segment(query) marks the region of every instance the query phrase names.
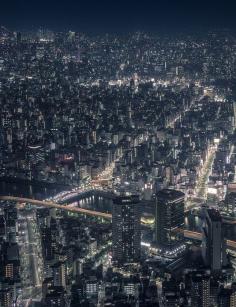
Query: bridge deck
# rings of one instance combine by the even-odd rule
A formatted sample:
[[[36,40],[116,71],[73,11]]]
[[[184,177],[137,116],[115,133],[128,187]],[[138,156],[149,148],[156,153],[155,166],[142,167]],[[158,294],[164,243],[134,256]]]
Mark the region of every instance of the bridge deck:
[[[107,213],[104,213],[96,211],[80,208],[71,207],[64,205],[60,205],[56,203],[47,201],[44,201],[26,198],[17,197],[9,196],[0,196],[0,200],[10,201],[22,203],[28,203],[32,205],[39,206],[41,206],[49,208],[55,208],[72,212],[79,213],[91,216],[101,217],[102,218],[111,219],[112,215]]]
[[[60,205],[56,203],[47,201],[37,200],[33,199],[25,198],[10,196],[0,196],[0,200],[10,201],[22,203],[28,203],[32,205],[38,206],[42,206],[48,208],[55,208],[72,212],[79,213],[91,216],[99,217],[107,219],[111,219],[112,215],[108,213],[104,213],[96,211],[81,208],[71,207],[64,205]],[[178,229],[179,232],[183,232],[184,236],[187,238],[201,241],[202,239],[202,234],[197,232],[180,229]],[[227,246],[232,249],[236,250],[236,241],[228,240],[226,240]]]

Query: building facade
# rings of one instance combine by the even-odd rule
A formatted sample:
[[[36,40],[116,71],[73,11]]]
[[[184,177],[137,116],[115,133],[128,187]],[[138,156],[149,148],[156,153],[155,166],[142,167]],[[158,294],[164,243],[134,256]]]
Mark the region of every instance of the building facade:
[[[119,264],[125,264],[138,262],[140,258],[141,241],[140,226],[140,219],[139,196],[123,196],[115,198],[113,202],[112,219],[112,240],[113,258],[113,262]]]

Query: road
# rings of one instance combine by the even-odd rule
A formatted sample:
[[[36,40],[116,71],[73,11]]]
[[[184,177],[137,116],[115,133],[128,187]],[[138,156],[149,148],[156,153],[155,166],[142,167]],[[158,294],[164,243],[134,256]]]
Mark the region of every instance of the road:
[[[15,197],[11,196],[2,196],[1,198],[0,196],[0,200],[28,203],[37,206],[42,206],[51,208],[57,208],[63,210],[85,214],[91,216],[100,217],[108,219],[109,219],[113,218],[111,214],[94,211],[80,208],[69,207],[64,205],[59,205],[55,203],[36,200],[32,199]],[[186,238],[200,240],[202,239],[201,234],[202,233],[192,232],[194,231],[180,230],[183,231]],[[236,241],[228,240],[227,239],[227,244],[229,248],[231,248],[236,249]]]
[[[28,243],[29,248],[30,264],[32,271],[32,277],[33,285],[37,286],[35,287],[42,285],[40,284],[39,269],[38,256],[36,239],[35,237],[35,233],[34,233],[32,221],[28,218],[27,219],[27,225],[29,242]]]
[[[76,213],[79,213],[91,216],[104,218],[107,219],[111,219],[112,217],[112,215],[108,213],[104,213],[96,211],[80,208],[65,206],[67,205],[60,205],[56,203],[47,201],[38,200],[26,198],[17,197],[9,196],[0,196],[0,200],[6,201],[10,201],[20,203],[30,204],[34,206],[41,206],[49,208],[55,208],[59,209]]]
[[[42,266],[41,244],[39,234],[37,231],[37,225],[35,211],[33,209],[29,211],[20,211],[18,218],[18,228],[19,238],[18,240],[20,248],[21,269],[22,287],[22,294],[18,297],[17,306],[24,307],[29,306],[32,298],[39,299],[41,298]]]
[[[216,148],[211,148],[209,153],[208,157],[203,166],[203,170],[198,180],[198,183],[196,189],[196,197],[199,198],[205,198],[207,193],[206,188],[207,190],[207,185],[209,177],[211,173],[212,166],[215,156]]]
[[[188,213],[191,209],[198,208],[206,201],[207,190],[209,177],[211,174],[213,161],[214,161],[216,149],[217,148],[214,147],[210,148],[208,156],[201,169],[202,169],[198,179],[197,182],[195,189],[194,196],[191,196],[186,202],[186,208],[185,212]]]
[[[198,240],[201,241],[202,239],[202,233],[194,232],[195,231],[181,230],[183,229],[179,230],[179,231],[184,233],[184,237],[190,239]],[[226,240],[227,247],[230,249],[230,248],[234,250],[236,250],[236,241],[228,240]]]

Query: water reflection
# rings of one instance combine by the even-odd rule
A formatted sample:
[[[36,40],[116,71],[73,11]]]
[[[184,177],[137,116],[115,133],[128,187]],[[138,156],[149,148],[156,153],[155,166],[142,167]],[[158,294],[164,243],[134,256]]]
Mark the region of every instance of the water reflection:
[[[26,197],[38,199],[44,199],[54,195],[65,189],[61,186],[54,186],[43,184],[42,185],[36,184],[32,184],[19,182],[15,183],[3,182],[3,180],[0,184],[0,195],[10,195],[22,197]],[[109,213],[111,213],[112,205],[112,201],[110,198],[106,198],[99,196],[93,195],[85,199],[79,201],[79,206],[83,208],[87,208],[93,210]],[[188,230],[201,232],[203,221],[200,217],[190,214],[185,218],[185,226]],[[228,239],[232,240],[236,240],[236,226],[232,225],[225,225],[225,235]],[[149,214],[152,213],[154,216],[154,208],[151,206],[142,206],[142,212],[145,212]],[[72,202],[76,200],[72,200]]]

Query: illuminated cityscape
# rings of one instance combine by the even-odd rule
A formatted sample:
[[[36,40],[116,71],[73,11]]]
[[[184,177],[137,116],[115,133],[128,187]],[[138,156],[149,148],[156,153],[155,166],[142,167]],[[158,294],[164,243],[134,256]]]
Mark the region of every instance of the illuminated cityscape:
[[[6,24],[0,27],[0,307],[223,307],[236,307],[236,56],[236,26],[232,7],[203,4],[199,3],[200,10],[192,4],[165,4],[160,2],[140,5],[95,3],[88,5],[69,0],[67,5],[62,1],[47,3],[40,3],[4,4],[0,10],[0,22]]]

